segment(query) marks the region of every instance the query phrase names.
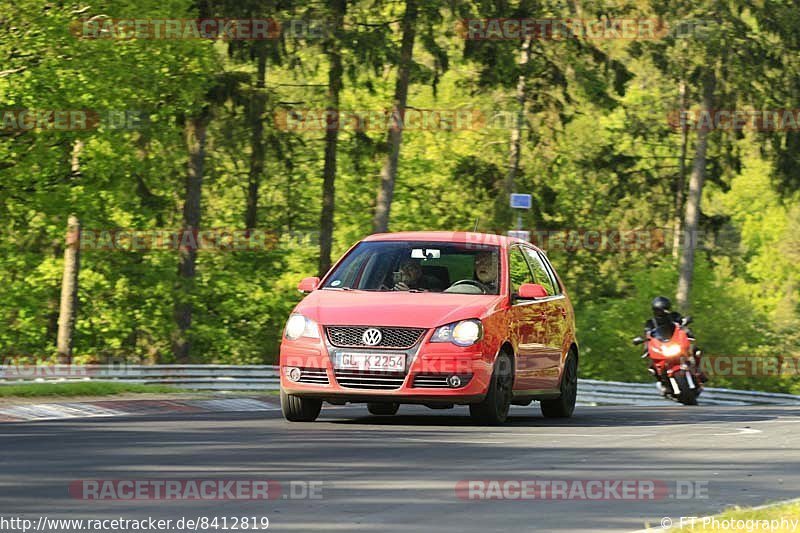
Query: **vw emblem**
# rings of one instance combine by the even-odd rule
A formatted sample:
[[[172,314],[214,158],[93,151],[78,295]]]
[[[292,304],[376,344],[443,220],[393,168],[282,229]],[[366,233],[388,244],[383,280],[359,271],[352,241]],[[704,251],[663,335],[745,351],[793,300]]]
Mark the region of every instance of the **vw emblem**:
[[[362,340],[365,345],[370,346],[376,346],[381,342],[382,338],[382,334],[379,329],[373,328],[368,328],[362,335]]]

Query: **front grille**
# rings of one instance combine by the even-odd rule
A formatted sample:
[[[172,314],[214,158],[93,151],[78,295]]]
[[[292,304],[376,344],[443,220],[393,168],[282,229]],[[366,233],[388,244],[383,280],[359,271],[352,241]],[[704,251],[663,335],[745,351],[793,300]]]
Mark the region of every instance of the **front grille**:
[[[301,368],[301,376],[298,382],[322,385],[329,385],[329,380],[325,369],[309,368]]]
[[[451,374],[419,374],[415,376],[412,387],[417,388],[451,388],[448,382],[448,379]],[[458,374],[461,379],[461,383],[458,388],[466,386],[472,378],[472,374]]]
[[[330,326],[326,328],[328,340],[332,346],[346,348],[375,348],[398,349],[407,349],[414,346],[425,332],[424,328],[374,327],[381,331],[382,339],[378,344],[371,346],[364,344],[362,337],[364,333],[371,326]]]
[[[392,390],[401,387],[405,379],[405,375],[401,373],[375,372],[369,372],[349,370],[342,370],[336,369],[335,374],[336,380],[341,387],[380,390]]]

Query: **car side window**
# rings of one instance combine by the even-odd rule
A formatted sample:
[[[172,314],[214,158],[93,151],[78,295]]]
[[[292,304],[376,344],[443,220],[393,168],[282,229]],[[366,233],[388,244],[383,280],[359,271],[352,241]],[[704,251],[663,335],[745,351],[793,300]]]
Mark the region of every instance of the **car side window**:
[[[555,289],[555,294],[562,294],[562,289],[559,283],[553,267],[549,260],[544,253],[540,252],[536,252],[541,259],[547,269],[550,278],[552,282]]]
[[[509,258],[509,269],[510,287],[513,294],[517,294],[521,285],[525,283],[533,283],[533,279],[527,262],[521,250],[517,246],[510,249]]]
[[[534,282],[544,287],[549,297],[557,294],[556,288],[542,259],[535,250],[525,247],[524,250],[529,262],[531,270],[533,274]]]

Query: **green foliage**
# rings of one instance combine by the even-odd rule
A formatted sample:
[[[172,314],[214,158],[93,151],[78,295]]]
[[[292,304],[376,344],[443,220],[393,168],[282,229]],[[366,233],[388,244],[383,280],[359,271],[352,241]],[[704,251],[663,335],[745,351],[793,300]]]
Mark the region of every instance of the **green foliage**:
[[[0,398],[62,397],[89,396],[104,396],[128,393],[140,394],[144,393],[159,394],[187,392],[183,389],[166,386],[87,381],[87,382],[53,383],[36,383],[0,386]]]
[[[101,2],[78,14],[78,7],[35,0],[0,1],[0,109],[91,109],[135,112],[143,120],[129,129],[104,124],[86,131],[0,132],[0,356],[50,356],[54,353],[66,218],[75,212],[86,229],[179,229],[188,161],[182,121],[207,105],[211,111],[201,205],[203,228],[243,228],[250,160],[254,95],[265,95],[264,134],[265,160],[258,199],[257,227],[273,235],[275,244],[255,251],[200,252],[193,286],[192,359],[199,363],[274,363],[286,317],[301,296],[295,285],[317,269],[324,130],[288,130],[280,121],[289,111],[324,110],[328,69],[326,49],[339,41],[345,71],[341,109],[360,114],[391,109],[403,3],[348,2],[344,35],[322,38],[286,35],[272,42],[185,40],[86,40],[70,34],[70,23],[82,17],[195,18],[197,5],[187,0]],[[516,90],[520,74],[528,78],[518,190],[535,194],[534,209],[523,214],[523,225],[532,231],[645,230],[652,238],[648,245],[631,250],[562,246],[551,240],[541,242],[566,284],[576,309],[584,377],[628,380],[649,379],[630,339],[640,333],[654,295],[673,295],[678,273],[671,248],[681,137],[665,118],[678,107],[678,81],[686,80],[690,107],[696,106],[703,68],[718,69],[720,105],[797,108],[797,17],[783,15],[784,4],[646,3],[600,2],[577,17],[660,17],[668,24],[697,19],[716,21],[697,34],[646,41],[536,40],[527,69],[519,67],[520,41],[465,41],[456,29],[460,18],[503,17],[576,18],[563,2],[451,2],[445,6],[423,1],[408,104],[415,112],[469,112],[475,123],[405,130],[390,225],[392,230],[437,229],[507,231],[494,210],[508,169],[510,132],[518,107]],[[695,271],[691,305],[700,346],[709,354],[800,356],[800,210],[797,193],[797,134],[792,132],[713,132],[710,145],[709,178],[702,203],[702,239]],[[176,250],[97,250],[83,251],[75,350],[82,362],[112,357],[144,362],[171,362],[178,259]],[[386,127],[373,121],[362,129],[349,124],[339,133],[333,256],[370,232],[380,169],[386,155]],[[249,1],[218,3],[214,16],[260,16],[266,8],[277,18],[325,19],[328,8],[290,2],[265,5]],[[798,391],[796,380],[720,380],[714,384]],[[266,88],[256,86],[256,56],[266,49]],[[77,171],[72,171],[72,154],[77,141],[83,142]],[[689,167],[695,132],[688,132]]]

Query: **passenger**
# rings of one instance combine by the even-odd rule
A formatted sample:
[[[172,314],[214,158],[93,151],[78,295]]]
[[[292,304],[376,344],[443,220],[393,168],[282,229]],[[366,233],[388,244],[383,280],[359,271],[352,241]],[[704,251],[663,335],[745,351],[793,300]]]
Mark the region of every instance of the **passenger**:
[[[411,290],[429,290],[439,292],[443,290],[441,281],[437,277],[425,275],[422,267],[419,262],[413,259],[406,259],[400,265],[399,270],[396,276],[397,281],[395,283],[394,290],[406,291]]]

